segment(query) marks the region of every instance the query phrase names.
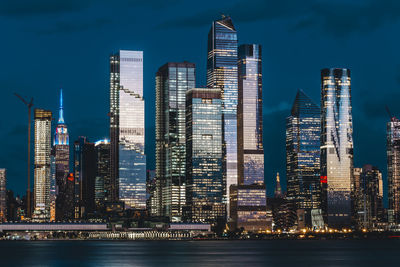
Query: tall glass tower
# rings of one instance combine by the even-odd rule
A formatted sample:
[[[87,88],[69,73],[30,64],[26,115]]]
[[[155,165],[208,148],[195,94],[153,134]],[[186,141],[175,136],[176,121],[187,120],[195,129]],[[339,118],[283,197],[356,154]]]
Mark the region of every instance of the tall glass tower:
[[[231,203],[231,216],[236,223],[236,228],[243,228],[249,231],[263,231],[267,229],[271,229],[271,217],[268,218],[266,202],[266,189],[264,179],[264,155],[262,134],[262,57],[261,46],[256,44],[245,44],[239,46],[238,53],[238,91],[239,101],[237,113],[238,119],[238,183],[237,187],[233,185],[230,193]]]
[[[111,150],[111,177],[113,190],[111,199],[114,201],[119,200],[124,202],[126,208],[142,209],[146,209],[146,157],[144,149],[145,147],[145,104],[143,96],[143,51],[136,51],[121,50],[110,57],[110,128]]]
[[[220,220],[225,222],[226,214],[226,208],[223,202],[223,173],[222,162],[223,158],[222,141],[222,110],[221,91],[218,89],[200,88],[193,88],[188,91],[186,95],[186,139],[187,193],[187,216],[190,221],[195,222],[202,222],[215,223]]]
[[[222,19],[214,21],[209,32],[208,37],[207,70],[207,86],[211,88],[218,88],[222,90],[223,116],[223,130],[224,134],[223,138],[224,156],[223,166],[224,170],[224,174],[225,194],[224,198],[227,203],[228,218],[229,216],[229,206],[230,186],[237,184],[238,180],[237,127],[238,84],[238,60],[237,51],[238,47],[237,34],[236,30],[230,17],[223,16]]]
[[[56,179],[56,190],[58,193],[56,201],[56,220],[72,219],[65,217],[65,213],[66,187],[67,177],[69,173],[69,152],[69,136],[67,127],[64,120],[63,109],[63,95],[61,89],[60,94],[60,100],[59,117],[54,136],[54,141],[53,143],[55,155]]]
[[[311,227],[311,209],[321,209],[320,165],[320,129],[321,125],[320,112],[320,107],[315,104],[302,90],[298,90],[295,100],[292,107],[291,114],[286,120],[286,160],[287,182],[287,199],[295,201],[299,209],[304,209],[305,213],[306,225]]]
[[[51,125],[52,115],[51,111],[40,109],[35,109],[34,112],[34,139],[35,143],[34,156],[34,212],[33,219],[40,221],[44,221],[50,219],[50,201],[49,197],[50,185],[50,164],[51,142]]]
[[[388,190],[389,208],[388,212],[389,222],[396,223],[400,223],[400,120],[393,116],[387,124],[387,157],[388,179]]]
[[[321,181],[324,197],[323,204],[327,221],[329,227],[342,227],[349,226],[351,222],[352,203],[351,199],[353,176],[353,141],[352,134],[353,130],[352,123],[351,86],[350,69],[332,68],[330,69],[322,69],[321,74],[321,163]]]
[[[180,221],[182,214],[182,208],[185,204],[185,188],[186,156],[185,151],[186,141],[185,116],[185,104],[186,92],[190,89],[195,87],[195,64],[186,62],[180,63],[168,63],[160,67],[156,75],[156,175],[158,182],[156,188],[157,193],[162,195],[160,205],[161,209],[159,213],[172,219],[172,221]]]

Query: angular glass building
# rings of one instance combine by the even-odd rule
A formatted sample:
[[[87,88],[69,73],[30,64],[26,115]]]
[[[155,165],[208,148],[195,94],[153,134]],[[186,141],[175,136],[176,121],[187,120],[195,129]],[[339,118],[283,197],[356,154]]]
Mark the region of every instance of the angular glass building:
[[[230,17],[224,17],[219,20],[213,21],[208,37],[207,70],[207,87],[212,88],[218,88],[222,90],[223,120],[224,133],[223,140],[224,162],[223,160],[225,192],[224,198],[227,203],[227,211],[231,210],[229,207],[230,185],[237,185],[238,177],[238,172],[237,121],[238,89],[238,59],[237,52],[238,48],[237,33],[232,21]]]
[[[110,57],[110,113],[111,171],[112,190],[111,195],[112,201],[123,201],[126,208],[142,209],[146,209],[146,157],[144,149],[145,147],[145,104],[143,96],[143,51],[133,51],[121,50]]]
[[[221,93],[220,89],[199,88],[189,89],[186,95],[186,184],[187,188],[186,193],[187,208],[185,210],[185,217],[192,222],[203,222],[214,223],[220,220],[225,221],[226,213],[226,207],[223,202],[224,194],[223,171],[222,163],[223,159],[222,136],[222,106]]]
[[[393,116],[387,124],[387,149],[388,187],[388,195],[389,205],[388,214],[389,222],[394,223],[400,223],[400,120]]]
[[[321,170],[321,181],[323,193],[323,208],[327,217],[328,227],[334,227],[339,228],[349,226],[351,222],[352,210],[352,203],[351,199],[353,178],[353,141],[352,134],[353,130],[352,123],[351,86],[350,69],[332,68],[330,69],[322,69],[321,74],[321,156],[320,162]]]
[[[49,198],[50,184],[50,164],[51,142],[51,129],[52,113],[53,112],[41,109],[35,109],[34,112],[34,174],[34,210],[33,219],[40,221],[44,221],[50,219],[50,202]]]
[[[263,126],[262,123],[262,57],[261,46],[256,44],[245,44],[238,47],[238,107],[237,111],[238,121],[237,131],[238,135],[238,182],[237,186],[231,184],[230,201],[231,217],[235,223],[236,228],[243,228],[248,231],[263,231],[267,229],[271,229],[271,222],[272,218],[268,216],[267,212],[266,197],[266,189],[264,179],[264,155],[262,133]]]
[[[313,102],[302,90],[298,90],[295,100],[292,107],[291,114],[286,120],[286,165],[287,187],[287,199],[296,202],[298,209],[304,209],[305,215],[305,221],[306,225],[311,227],[311,211],[314,209],[321,209],[320,163],[320,133],[321,126],[320,111],[320,107]]]
[[[66,185],[70,167],[70,158],[69,137],[67,125],[65,124],[63,110],[63,95],[61,89],[60,94],[60,100],[59,117],[54,136],[53,146],[55,159],[55,166],[56,192],[58,192],[56,199],[56,220],[61,221],[65,219],[72,219],[70,215],[65,216],[66,206],[65,208],[67,195],[66,194],[67,189]]]
[[[182,216],[182,209],[185,204],[185,187],[186,157],[185,150],[186,140],[185,117],[185,106],[186,92],[190,89],[195,87],[195,64],[186,62],[180,63],[168,63],[160,67],[156,75],[156,172],[157,184],[155,190],[160,202],[158,214],[169,217],[173,221],[180,221]]]

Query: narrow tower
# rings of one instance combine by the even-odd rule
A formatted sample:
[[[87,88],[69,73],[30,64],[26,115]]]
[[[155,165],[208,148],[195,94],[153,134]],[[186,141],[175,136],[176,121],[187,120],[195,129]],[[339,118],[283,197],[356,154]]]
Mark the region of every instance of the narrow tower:
[[[388,181],[388,197],[389,203],[388,216],[389,222],[394,223],[400,223],[400,120],[393,116],[387,124],[387,159]]]
[[[63,103],[63,94],[61,88],[60,93],[60,98],[59,117],[54,136],[54,142],[53,142],[55,157],[55,161],[56,191],[58,194],[56,200],[56,220],[73,219],[65,217],[66,206],[67,200],[71,197],[66,195],[66,181],[69,171],[69,136],[67,127],[64,120]]]
[[[111,170],[112,189],[111,196],[112,201],[120,200],[124,202],[126,208],[139,209],[146,209],[146,165],[145,144],[145,101],[143,97],[143,51],[137,51],[121,50],[117,53],[110,56],[110,114]]]
[[[38,221],[44,221],[50,219],[50,201],[49,197],[50,187],[50,164],[51,142],[51,125],[52,115],[51,111],[40,109],[34,109],[34,121],[35,119],[34,134],[35,147],[34,154],[34,211],[33,218]]]
[[[323,69],[321,72],[321,155],[321,181],[323,196],[323,204],[325,213],[329,227],[341,228],[350,226],[352,211],[352,203],[351,199],[353,175],[353,152],[351,90],[350,69],[334,68],[329,69]]]
[[[237,120],[238,92],[238,49],[237,32],[230,17],[223,16],[220,20],[213,21],[208,37],[207,70],[207,86],[211,88],[217,88],[222,90],[223,124],[223,145],[224,157],[223,164],[224,192],[225,190],[224,199],[227,204],[228,219],[229,217],[230,207],[229,203],[230,189],[231,185],[237,185],[238,181],[238,171]]]

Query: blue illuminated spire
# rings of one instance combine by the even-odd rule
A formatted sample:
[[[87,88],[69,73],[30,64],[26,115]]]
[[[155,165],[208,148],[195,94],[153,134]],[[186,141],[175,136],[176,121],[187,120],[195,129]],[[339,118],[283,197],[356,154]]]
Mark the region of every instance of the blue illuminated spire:
[[[63,98],[62,89],[60,89],[60,103],[59,114],[59,118],[58,123],[60,124],[64,124],[65,122],[64,123],[63,110]]]

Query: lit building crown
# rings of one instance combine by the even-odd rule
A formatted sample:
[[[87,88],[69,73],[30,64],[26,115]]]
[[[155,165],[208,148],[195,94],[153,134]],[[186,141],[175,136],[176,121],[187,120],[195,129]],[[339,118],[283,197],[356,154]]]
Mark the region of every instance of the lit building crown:
[[[54,141],[54,145],[69,145],[69,138],[67,126],[65,124],[63,113],[63,99],[62,88],[60,91],[60,101],[59,116],[58,123],[56,128]]]

